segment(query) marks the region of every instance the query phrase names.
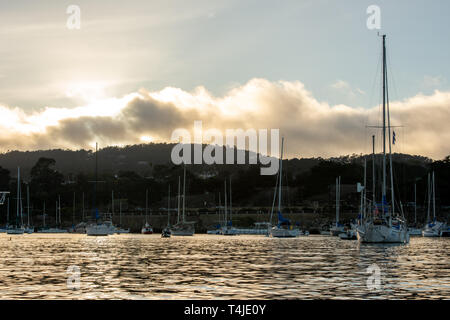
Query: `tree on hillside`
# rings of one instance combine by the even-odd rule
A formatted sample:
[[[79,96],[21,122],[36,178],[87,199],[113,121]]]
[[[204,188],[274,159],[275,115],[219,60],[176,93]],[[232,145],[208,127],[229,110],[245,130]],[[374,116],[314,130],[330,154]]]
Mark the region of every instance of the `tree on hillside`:
[[[30,174],[31,182],[30,182],[34,197],[38,199],[45,200],[52,198],[56,198],[58,192],[62,184],[63,180],[63,175],[59,172],[54,169],[56,162],[54,159],[41,157],[33,167]]]
[[[5,169],[0,166],[0,191],[5,191],[9,190],[10,175],[10,171],[6,169]]]

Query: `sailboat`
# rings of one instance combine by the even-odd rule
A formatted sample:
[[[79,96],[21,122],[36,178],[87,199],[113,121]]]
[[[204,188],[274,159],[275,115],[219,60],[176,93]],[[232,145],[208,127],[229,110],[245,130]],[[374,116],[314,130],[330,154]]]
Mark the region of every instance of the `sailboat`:
[[[333,236],[339,236],[339,234],[344,233],[346,232],[344,226],[341,224],[339,224],[340,203],[340,196],[341,182],[341,178],[340,176],[336,178],[336,220],[335,225],[330,228],[330,234]]]
[[[101,219],[98,208],[96,206],[96,198],[98,178],[98,145],[96,142],[95,163],[95,175],[94,188],[93,211],[93,219],[94,219],[91,223],[86,226],[86,236],[106,236],[112,234],[113,227],[111,219]]]
[[[146,203],[145,214],[146,220],[145,224],[142,228],[141,231],[142,234],[151,234],[153,233],[153,229],[152,228],[148,222],[147,216],[148,210],[148,190],[146,190]]]
[[[270,229],[270,236],[278,238],[283,238],[298,237],[300,234],[300,230],[291,224],[290,220],[286,219],[282,216],[281,210],[282,190],[282,168],[283,150],[284,138],[282,138],[281,149],[281,153],[279,163],[279,171],[278,176],[279,174],[278,195],[278,224]],[[270,221],[272,221],[273,210],[272,209],[271,217]],[[274,198],[276,195],[275,191]]]
[[[23,234],[25,230],[23,226],[22,215],[21,197],[20,178],[20,167],[18,167],[17,189],[17,200],[16,221],[14,226],[9,226],[6,232],[8,234],[20,235]]]
[[[170,237],[172,232],[171,233],[170,224],[170,186],[169,184],[168,193],[168,205],[167,209],[168,217],[167,225],[162,231],[161,237],[168,238]]]
[[[6,196],[10,193],[6,191],[2,192],[0,192],[0,205],[2,205],[5,203],[5,199],[7,203],[7,221],[5,227],[6,228],[0,228],[0,233],[6,233],[8,228],[9,228],[9,196],[7,199]]]
[[[428,174],[428,197],[427,222],[422,233],[423,237],[440,237],[441,233],[445,226],[446,225],[442,222],[437,221],[436,217],[435,196],[435,176],[433,170],[430,181],[430,174]],[[432,204],[433,210],[433,220],[430,219],[430,208]],[[432,198],[432,203],[431,201]]]
[[[224,183],[225,189],[225,195],[224,193],[225,199],[225,212],[224,216],[225,220],[224,221],[224,225],[221,229],[221,234],[224,235],[236,235],[238,234],[238,230],[232,226],[232,205],[231,186],[231,176],[230,179],[230,186],[229,184],[230,192],[230,218],[228,222],[227,209],[227,190],[226,179]]]
[[[114,231],[114,233],[118,234],[129,233],[130,233],[130,229],[128,228],[129,229],[122,228],[122,199],[119,199],[119,225],[118,227],[114,227],[113,225]],[[112,198],[113,200],[112,205],[112,209],[114,206],[114,198]]]
[[[363,220],[357,229],[357,236],[359,241],[365,243],[409,243],[409,235],[406,221],[403,216],[395,212],[394,182],[393,177],[392,155],[391,148],[391,131],[388,94],[386,60],[386,48],[385,41],[386,35],[382,35],[383,57],[382,69],[383,75],[383,124],[382,128],[383,140],[383,160],[382,191],[381,203],[376,203],[374,198],[374,207],[373,214],[365,216]],[[389,139],[390,183],[391,181],[391,203],[389,204],[386,197],[387,191],[386,182],[387,178],[386,167],[386,131],[388,131]]]
[[[186,176],[186,167],[184,164],[183,183],[183,197],[182,195],[183,200],[182,207],[182,220],[180,221],[172,227],[171,232],[172,230],[172,235],[177,236],[193,236],[195,232],[194,223],[196,222],[192,221],[186,221],[185,216],[185,198]]]
[[[29,186],[27,183],[27,224],[28,225],[24,226],[24,232],[28,234],[32,234],[34,231],[34,226],[31,226],[30,223],[30,209],[29,192]]]
[[[408,228],[408,233],[409,231],[410,236],[422,236],[422,230],[423,229],[415,227],[417,226],[417,209],[416,184],[414,184],[414,226]]]
[[[55,215],[55,227],[46,228],[45,225],[45,219],[44,222],[44,227],[37,232],[40,233],[68,233],[68,230],[64,229],[61,228],[61,211],[60,196],[58,196],[58,200],[55,203],[55,210],[56,214]],[[44,204],[44,216],[45,214],[45,202]]]

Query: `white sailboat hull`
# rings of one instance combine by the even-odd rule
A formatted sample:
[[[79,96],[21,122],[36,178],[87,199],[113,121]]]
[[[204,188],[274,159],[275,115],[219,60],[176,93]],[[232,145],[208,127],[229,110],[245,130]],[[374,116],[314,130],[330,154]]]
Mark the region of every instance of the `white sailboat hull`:
[[[441,235],[441,231],[443,228],[445,223],[439,222],[438,221],[431,224],[428,224],[422,232],[423,237],[440,237]]]
[[[86,227],[86,234],[89,236],[105,236],[109,235],[113,233],[111,229],[108,225],[102,224],[93,224]]]
[[[335,236],[339,236],[341,234],[346,232],[343,226],[335,226],[330,229],[330,235]]]
[[[416,228],[409,228],[408,231],[411,237],[412,236],[422,236],[422,229]]]
[[[270,231],[270,235],[273,237],[278,238],[287,238],[298,237],[300,234],[300,230],[298,229],[286,229],[277,227],[273,227]]]
[[[68,233],[68,230],[57,228],[45,228],[47,229],[42,229],[37,232],[39,233]]]
[[[368,223],[366,225],[358,227],[357,232],[357,237],[360,242],[365,243],[409,243],[409,234],[406,228],[402,226],[398,229],[394,227],[390,227],[386,225],[376,225]]]
[[[6,233],[9,234],[15,235],[19,235],[24,234],[24,228],[10,228],[12,229],[7,229]]]

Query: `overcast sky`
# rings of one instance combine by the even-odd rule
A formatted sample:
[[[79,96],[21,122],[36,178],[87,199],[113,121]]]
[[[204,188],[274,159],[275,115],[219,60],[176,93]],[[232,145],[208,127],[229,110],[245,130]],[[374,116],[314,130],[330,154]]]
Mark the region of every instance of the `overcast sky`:
[[[449,1],[365,1],[275,0],[136,1],[16,1],[0,1],[0,150],[66,147],[71,148],[91,147],[93,141],[116,145],[146,141],[167,141],[175,127],[192,127],[194,119],[203,120],[204,127],[229,128],[279,128],[286,137],[289,156],[329,156],[370,151],[367,138],[372,134],[364,126],[379,123],[381,45],[376,31],[366,28],[367,6],[375,4],[381,8],[381,33],[387,33],[391,106],[394,124],[405,126],[398,129],[396,150],[440,158],[450,154],[448,124],[450,120],[450,84]],[[69,30],[66,25],[69,15],[65,11],[70,4],[81,8],[81,29]]]

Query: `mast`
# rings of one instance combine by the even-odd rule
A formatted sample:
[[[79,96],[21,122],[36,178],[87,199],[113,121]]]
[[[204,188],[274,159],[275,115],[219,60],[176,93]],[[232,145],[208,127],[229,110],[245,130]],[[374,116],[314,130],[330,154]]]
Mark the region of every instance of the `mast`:
[[[56,199],[55,204],[55,217],[56,215],[55,222],[55,227],[59,226],[58,225],[58,202]]]
[[[17,205],[16,220],[16,224],[18,225],[20,202],[20,167],[18,167],[18,171],[17,186]]]
[[[148,189],[146,189],[146,193],[145,208],[145,214],[146,224],[148,224],[148,215],[147,217],[148,211]]]
[[[367,171],[367,158],[365,155],[364,160],[364,184],[362,192],[363,192],[363,203],[362,214],[362,218],[365,218],[366,214],[366,193]]]
[[[85,219],[85,215],[84,200],[84,191],[82,194],[82,219],[83,223]]]
[[[230,191],[230,224],[232,221],[232,195],[231,180],[231,175],[230,177],[229,187]]]
[[[372,198],[372,205],[375,206],[376,202],[376,192],[375,188],[376,184],[375,165],[375,135],[372,135]]]
[[[170,224],[170,185],[169,183],[168,192],[168,227]]]
[[[7,226],[9,226],[9,215],[10,211],[9,196],[7,199]]]
[[[392,153],[391,127],[390,118],[389,96],[388,89],[388,80],[386,62],[385,63],[385,79],[386,85],[385,83],[386,97],[387,114],[388,124],[388,128],[389,150],[389,162],[390,172],[391,194],[391,212],[389,215],[389,226],[393,225],[392,224],[392,217],[395,213],[395,204],[394,189],[393,174]],[[384,58],[385,62],[386,60],[386,55]]]
[[[112,215],[113,217],[114,215],[114,190],[112,190],[112,199],[111,208],[112,210],[111,209]]]
[[[74,227],[75,223],[75,205],[76,195],[74,191],[73,196],[73,218],[72,216],[73,222],[72,221]]]
[[[178,184],[178,188],[177,205],[177,223],[181,222],[180,221],[180,202],[181,190],[181,186],[180,177],[179,175]]]
[[[434,170],[432,173],[432,187],[433,203],[433,218],[435,222],[436,220],[436,212],[435,208],[436,210],[435,203],[435,179]]]
[[[431,173],[428,173],[428,177],[427,192],[428,203],[427,210],[427,221],[429,224],[430,220],[430,209],[431,195],[430,174]]]
[[[185,194],[186,178],[186,166],[184,163],[184,171],[183,188],[183,201],[182,214],[182,218],[183,224],[185,221]]]
[[[273,212],[275,204],[276,196],[278,185],[279,175],[279,171],[278,171],[276,179],[276,185],[274,189],[274,191],[272,205],[271,210],[270,219],[269,221],[271,225],[272,223]]]
[[[340,184],[341,178],[340,176],[336,178],[336,226],[337,228],[339,224],[339,220],[340,202]]]
[[[58,203],[59,219],[59,225],[61,225],[61,208],[60,199],[60,195],[58,195]]]
[[[218,217],[220,223],[221,220],[221,194],[219,190],[219,219]]]
[[[227,191],[226,180],[225,178],[224,184],[224,188],[225,194],[224,192],[225,205],[224,209],[225,213],[224,218],[225,216],[224,224],[226,228],[227,225],[227,221],[228,223],[227,218]]]
[[[29,228],[30,224],[30,211],[29,194],[29,186],[27,183],[27,225]]]
[[[382,64],[383,82],[383,124],[382,132],[383,136],[383,170],[382,191],[382,211],[384,216],[385,209],[384,207],[386,199],[386,54],[385,39],[386,35],[383,35],[383,60]]]
[[[45,202],[44,200],[43,207],[43,226],[45,229],[45,214],[46,216],[45,209]]]
[[[415,224],[416,227],[417,225],[417,205],[416,188],[416,182],[414,185],[414,214],[415,220],[414,218]]]
[[[279,187],[278,192],[279,190],[278,199],[278,212],[281,213],[281,209],[282,191],[282,169],[283,151],[284,141],[284,137],[282,137],[281,150],[280,159],[279,178]]]
[[[121,228],[122,224],[122,209],[121,200],[123,199],[119,199],[119,225]]]

